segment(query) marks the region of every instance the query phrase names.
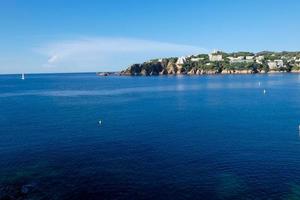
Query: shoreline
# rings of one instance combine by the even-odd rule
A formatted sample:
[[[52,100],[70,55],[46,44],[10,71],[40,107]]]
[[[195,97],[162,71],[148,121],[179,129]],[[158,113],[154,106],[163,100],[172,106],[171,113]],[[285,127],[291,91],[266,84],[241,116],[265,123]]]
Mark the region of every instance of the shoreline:
[[[206,75],[214,76],[223,75],[221,76],[232,75],[260,75],[277,74],[300,74],[300,71],[292,71],[288,72],[284,71],[268,71],[270,72],[266,72],[260,73],[262,72],[250,73],[245,73],[237,72],[239,73],[233,72],[235,73],[212,73],[194,74],[183,73],[177,74],[151,74],[147,75],[143,74],[126,74],[120,73],[119,76],[125,76],[140,77],[163,76],[208,76]],[[114,76],[112,75],[107,75],[110,76]],[[97,75],[100,76],[102,75]]]

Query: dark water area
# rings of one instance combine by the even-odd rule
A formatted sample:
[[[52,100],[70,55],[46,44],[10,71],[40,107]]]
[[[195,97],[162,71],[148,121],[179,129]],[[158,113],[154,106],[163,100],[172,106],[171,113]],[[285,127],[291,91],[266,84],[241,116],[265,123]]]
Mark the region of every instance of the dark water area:
[[[26,76],[22,81],[19,75],[0,75],[0,199],[83,199],[87,200],[102,199],[300,199],[300,139],[299,134],[300,114],[300,74],[250,75],[183,76],[149,77],[98,77],[94,74],[39,74]]]

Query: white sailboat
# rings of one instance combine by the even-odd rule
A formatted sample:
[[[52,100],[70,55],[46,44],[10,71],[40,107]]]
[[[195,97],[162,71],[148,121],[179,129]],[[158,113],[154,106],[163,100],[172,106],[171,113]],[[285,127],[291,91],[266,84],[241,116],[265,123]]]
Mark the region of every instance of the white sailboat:
[[[23,80],[25,80],[25,74],[23,72],[21,78]]]

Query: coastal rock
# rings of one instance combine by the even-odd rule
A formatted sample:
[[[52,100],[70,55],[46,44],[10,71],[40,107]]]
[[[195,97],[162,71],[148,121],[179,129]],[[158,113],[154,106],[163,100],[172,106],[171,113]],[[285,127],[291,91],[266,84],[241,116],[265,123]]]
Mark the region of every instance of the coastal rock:
[[[231,70],[229,70],[225,69],[227,70],[222,70],[221,74],[230,74],[235,73]]]
[[[149,75],[149,74],[146,69],[142,69],[140,73],[140,74],[145,76],[146,74],[146,76]]]
[[[116,76],[121,74],[118,72],[97,72],[97,74],[96,72],[97,76]]]
[[[258,70],[258,73],[267,73],[267,71],[263,70]]]
[[[207,71],[202,71],[202,74],[212,75],[213,74],[217,74],[218,72],[219,71],[211,70],[205,70]]]
[[[159,75],[168,75],[168,72],[166,68],[164,68],[160,73],[159,71]]]
[[[224,69],[226,70],[222,70],[221,74],[249,74],[256,73],[252,70],[245,70],[247,69],[243,70],[232,70]]]
[[[176,74],[179,75],[186,73],[185,72],[182,66],[178,66],[177,64],[176,68],[177,68]]]
[[[132,65],[125,70],[120,73],[123,75],[139,75],[141,72],[141,64],[134,64]]]
[[[193,68],[188,72],[188,75],[196,75],[197,71],[197,69]]]
[[[162,62],[146,62],[142,64],[136,64],[132,65],[128,68],[120,73],[122,74],[120,75],[142,75],[147,76],[163,74],[167,74],[167,72],[164,66],[165,64]]]
[[[175,64],[171,62],[169,62],[167,66],[167,70],[166,68],[168,74],[176,74],[177,73],[177,69],[176,64]]]
[[[198,69],[197,69],[196,73],[197,75],[201,75],[202,74],[202,70]]]
[[[285,71],[279,71],[271,70],[267,73],[274,74],[281,73],[285,73]]]
[[[252,70],[236,70],[235,73],[238,74],[252,74],[253,73]]]
[[[300,73],[300,70],[291,70],[292,73]]]

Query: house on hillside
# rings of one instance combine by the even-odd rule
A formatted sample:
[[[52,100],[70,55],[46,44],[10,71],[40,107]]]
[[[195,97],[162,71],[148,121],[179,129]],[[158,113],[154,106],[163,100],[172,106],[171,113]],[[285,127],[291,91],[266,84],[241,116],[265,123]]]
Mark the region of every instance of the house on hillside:
[[[259,56],[255,57],[255,61],[260,64],[263,64],[264,56],[260,55],[262,56]]]
[[[246,56],[245,62],[250,63],[254,62],[254,56]]]
[[[231,64],[234,63],[241,63],[245,62],[245,57],[243,56],[239,56],[237,57],[228,57],[229,60]]]
[[[222,54],[216,53],[212,53],[210,54],[209,55],[209,60],[214,62],[215,61],[223,61],[223,57]]]
[[[283,60],[279,59],[278,60],[270,61],[268,61],[268,63],[269,69],[274,70],[285,67],[284,64]]]
[[[296,67],[297,65],[299,68],[300,64],[300,59],[298,58],[297,60],[296,56],[293,61]]]
[[[204,60],[204,58],[198,58],[200,57],[196,58],[191,58],[192,63],[193,62],[197,62],[201,60]]]

